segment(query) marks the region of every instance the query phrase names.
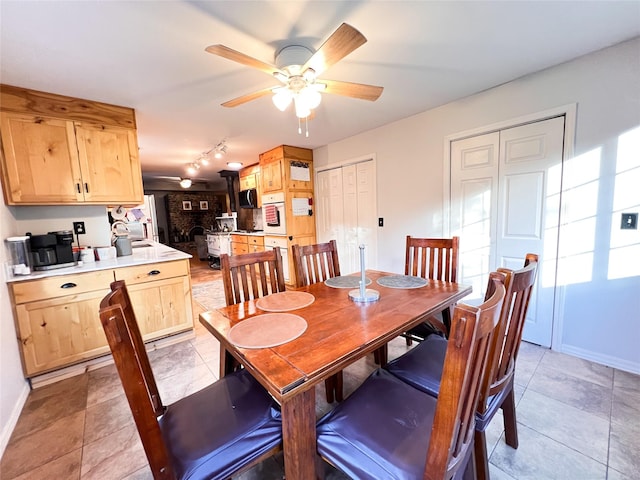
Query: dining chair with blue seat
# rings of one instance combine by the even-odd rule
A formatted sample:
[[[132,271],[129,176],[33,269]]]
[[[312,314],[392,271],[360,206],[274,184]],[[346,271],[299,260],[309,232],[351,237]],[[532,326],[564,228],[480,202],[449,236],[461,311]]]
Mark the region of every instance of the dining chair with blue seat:
[[[340,270],[337,243],[335,239],[328,242],[303,246],[296,244],[292,245],[292,251],[296,282],[296,287],[299,288],[340,276]],[[340,402],[343,400],[343,372],[341,371],[325,379],[325,392],[327,403]]]
[[[478,478],[482,480],[489,478],[485,431],[498,409],[503,410],[506,443],[513,448],[518,448],[517,425],[513,385],[516,361],[528,308],[536,277],[539,256],[527,253],[524,267],[517,271],[501,268],[497,271],[505,275],[506,295],[498,326],[492,336],[488,364],[483,380],[476,415],[475,461]],[[396,377],[418,389],[434,396],[441,395],[448,341],[439,335],[431,335],[419,345],[405,354],[390,362],[385,368]],[[493,283],[490,279],[486,297],[491,296]]]
[[[282,421],[278,405],[249,373],[243,370],[228,375],[206,387],[169,405],[163,405],[124,281],[111,283],[111,291],[100,303],[99,315],[154,479],[181,480],[225,479],[242,472],[282,450]]]
[[[378,369],[342,403],[320,420],[317,426],[318,453],[324,459],[354,479],[440,479],[461,478],[473,468],[472,461],[475,421],[474,413],[488,356],[491,334],[497,324],[505,294],[504,275],[494,272],[491,277],[495,283],[494,294],[478,308],[459,303],[455,308],[452,319],[451,339],[447,347],[441,395],[436,398],[402,381],[384,369]]]

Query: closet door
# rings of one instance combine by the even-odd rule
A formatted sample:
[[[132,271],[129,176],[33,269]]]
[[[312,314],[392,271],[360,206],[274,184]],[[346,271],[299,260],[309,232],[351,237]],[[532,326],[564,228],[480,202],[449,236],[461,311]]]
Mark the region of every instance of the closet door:
[[[377,268],[377,225],[376,216],[377,212],[375,180],[375,169],[373,161],[362,162],[319,172],[316,179],[316,199],[318,206],[316,233],[318,242],[322,243],[333,239],[337,240],[341,274],[347,274],[360,271],[360,245],[365,244],[365,266],[368,270]]]
[[[452,234],[461,236],[461,282],[473,284],[475,302],[483,297],[489,272],[501,267],[520,269],[526,252],[537,253],[540,259],[536,288],[532,296],[523,336],[525,340],[545,346],[551,346],[554,311],[555,277],[557,258],[558,233],[564,129],[564,117],[557,117],[451,143],[451,176]]]

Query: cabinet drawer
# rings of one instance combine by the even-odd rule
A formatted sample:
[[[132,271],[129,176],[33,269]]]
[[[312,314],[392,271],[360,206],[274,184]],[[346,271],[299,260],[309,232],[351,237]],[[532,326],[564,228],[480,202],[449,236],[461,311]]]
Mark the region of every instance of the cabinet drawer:
[[[249,253],[249,248],[247,244],[243,244],[233,243],[232,246],[232,255],[239,255]]]
[[[248,236],[248,243],[250,246],[253,245],[264,246],[264,237],[262,236]]]
[[[113,274],[113,270],[104,270],[74,275],[64,275],[31,281],[18,282],[11,284],[15,304],[17,304],[72,295],[109,288],[110,283],[114,280]]]
[[[249,236],[245,235],[242,235],[234,234],[232,235],[231,236],[231,240],[232,244],[241,243],[245,244],[248,243],[247,237]]]
[[[129,285],[158,280],[188,275],[188,266],[187,261],[181,260],[182,261],[157,263],[116,269],[115,274],[117,280],[124,280]]]
[[[261,252],[265,250],[264,246],[262,245],[251,245],[251,243],[248,247],[248,252],[250,253]]]

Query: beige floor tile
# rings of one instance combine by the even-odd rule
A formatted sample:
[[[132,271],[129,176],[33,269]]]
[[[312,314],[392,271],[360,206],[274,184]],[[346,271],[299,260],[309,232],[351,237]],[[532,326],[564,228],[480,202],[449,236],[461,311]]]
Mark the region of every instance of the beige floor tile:
[[[606,480],[606,466],[523,425],[519,425],[518,432],[520,441],[518,450],[513,449],[502,442],[499,442],[491,457],[491,463],[510,476],[518,480],[567,480],[571,479],[590,480]]]
[[[611,388],[613,384],[614,369],[586,360],[560,353],[547,350],[540,362],[540,368],[551,369],[564,373],[568,373],[573,376],[602,386],[607,388]]]
[[[88,375],[84,374],[70,378],[32,390],[24,406],[18,422],[12,434],[12,439],[16,439],[47,427],[61,419],[86,408],[87,401]],[[64,401],[59,400],[64,397]]]
[[[10,479],[28,472],[82,447],[85,415],[85,411],[83,410],[60,419],[45,428],[10,442],[5,450],[0,467],[0,477],[4,479]]]
[[[123,390],[119,395],[108,400],[91,406],[87,408],[86,413],[84,440],[83,444],[87,444],[109,435],[125,427],[134,423],[130,408]]]
[[[517,418],[520,423],[554,440],[602,463],[607,464],[609,421],[597,416],[535,392],[529,389],[524,395],[517,407]]]
[[[540,366],[536,371],[527,388],[534,391],[601,417],[608,420],[610,416],[612,400],[612,389],[584,380],[570,374],[553,369]]]
[[[71,452],[26,473],[15,478],[14,480],[38,480],[49,479],[72,480],[79,480],[80,476],[81,460],[82,449],[79,448]]]
[[[119,480],[138,471],[148,464],[137,430],[133,424],[119,430],[96,441],[83,446],[81,480]]]
[[[633,478],[640,478],[640,429],[631,423],[621,424],[612,422],[611,427],[609,457],[609,466],[617,471]]]

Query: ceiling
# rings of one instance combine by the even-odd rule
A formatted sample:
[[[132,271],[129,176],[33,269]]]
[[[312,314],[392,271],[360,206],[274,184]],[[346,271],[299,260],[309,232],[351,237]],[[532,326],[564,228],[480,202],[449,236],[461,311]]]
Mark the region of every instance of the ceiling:
[[[215,188],[226,188],[218,173],[230,161],[256,164],[259,153],[281,144],[315,148],[415,114],[640,35],[640,1],[470,1],[234,1],[53,1],[1,0],[0,5],[0,81],[7,84],[136,108],[143,177],[186,177],[185,167],[225,138],[228,148],[227,157],[201,169],[193,178],[213,182]],[[256,90],[280,84],[262,72],[204,52],[207,45],[222,44],[267,63],[274,63],[274,53],[284,46],[295,44],[317,49],[343,21],[363,32],[369,41],[326,71],[320,78],[384,86],[384,93],[374,102],[326,94],[309,125],[309,138],[298,134],[298,122],[290,106],[284,113],[276,109],[268,96],[234,108],[221,107],[221,103]]]

